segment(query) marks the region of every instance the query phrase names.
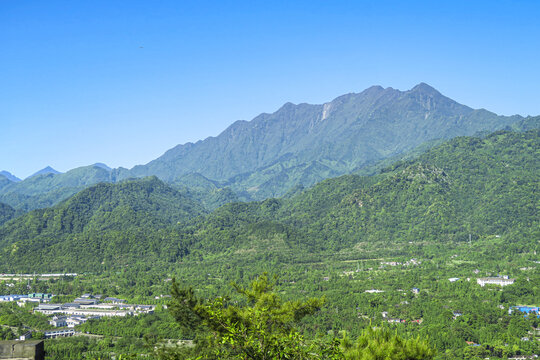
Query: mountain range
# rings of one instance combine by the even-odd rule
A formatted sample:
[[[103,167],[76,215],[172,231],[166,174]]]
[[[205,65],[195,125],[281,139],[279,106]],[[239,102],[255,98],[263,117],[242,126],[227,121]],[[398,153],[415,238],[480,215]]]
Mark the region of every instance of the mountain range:
[[[18,182],[0,175],[0,201],[25,211],[54,205],[88,186],[101,182],[113,182],[154,175],[179,189],[199,189],[194,192],[212,208],[233,200],[256,200],[282,196],[299,186],[310,186],[324,179],[352,173],[374,173],[373,169],[402,157],[420,153],[444,140],[459,136],[486,133],[506,128],[525,130],[539,127],[540,117],[500,116],[483,109],[474,109],[458,103],[426,84],[421,83],[408,91],[373,86],[360,93],[347,94],[321,105],[287,103],[271,115],[264,113],[249,121],[237,121],[216,137],[176,146],[146,165],[138,165],[131,169],[111,169],[102,163],[79,168],[61,174],[51,169]],[[213,199],[205,198],[210,190]]]
[[[288,103],[272,114],[262,114],[250,121],[237,121],[218,136],[201,141],[178,146],[168,151],[162,156],[146,165],[133,167],[129,176],[145,176],[153,174],[167,181],[172,181],[184,174],[194,172],[213,180],[225,181],[233,177],[268,167],[276,163],[288,163],[287,167],[313,162],[317,162],[342,171],[351,171],[384,158],[404,152],[435,138],[447,138],[500,128],[515,122],[517,117],[501,117],[484,110],[474,110],[445,97],[428,85],[422,83],[405,92],[390,88],[384,89],[379,86],[371,87],[360,93],[343,95],[326,104],[318,105]]]

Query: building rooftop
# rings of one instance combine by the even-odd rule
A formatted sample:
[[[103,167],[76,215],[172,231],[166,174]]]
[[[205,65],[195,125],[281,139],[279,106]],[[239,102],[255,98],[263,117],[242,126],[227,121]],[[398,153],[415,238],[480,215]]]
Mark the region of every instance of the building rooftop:
[[[66,303],[62,305],[62,307],[67,308],[80,308],[81,304],[82,303]]]
[[[54,310],[61,309],[62,305],[60,304],[41,304],[35,309],[40,310]]]

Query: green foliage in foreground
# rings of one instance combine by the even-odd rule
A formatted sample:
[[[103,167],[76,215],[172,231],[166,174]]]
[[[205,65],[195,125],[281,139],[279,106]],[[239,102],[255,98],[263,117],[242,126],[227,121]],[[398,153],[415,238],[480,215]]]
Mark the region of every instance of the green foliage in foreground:
[[[348,338],[346,333],[340,341],[340,348],[345,359],[363,360],[394,359],[404,359],[413,360],[411,359],[425,360],[432,359],[436,352],[427,342],[419,338],[405,339],[393,333],[388,329],[378,329],[369,327],[354,341]]]
[[[182,359],[188,356],[209,359],[358,359],[364,360],[387,359],[432,359],[435,352],[426,342],[418,339],[405,340],[383,329],[368,329],[354,342],[345,336],[341,339],[321,340],[307,340],[297,328],[300,321],[305,317],[315,314],[324,304],[324,298],[312,298],[305,301],[284,301],[274,290],[274,285],[269,282],[267,275],[263,274],[246,288],[233,284],[234,288],[243,298],[243,302],[233,302],[225,296],[206,301],[196,298],[192,288],[181,289],[174,280],[172,287],[173,299],[170,304],[170,311],[180,324],[199,334],[195,348],[163,352],[162,359]]]

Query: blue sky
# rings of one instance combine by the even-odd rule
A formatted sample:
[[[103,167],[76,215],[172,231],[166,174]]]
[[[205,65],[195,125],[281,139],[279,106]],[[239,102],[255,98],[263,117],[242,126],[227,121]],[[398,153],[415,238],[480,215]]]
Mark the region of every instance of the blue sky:
[[[113,167],[130,167],[150,161],[177,144],[217,135],[237,119],[249,120],[262,112],[273,112],[286,102],[324,103],[344,93],[359,92],[374,84],[405,90],[424,81],[453,99],[475,108],[485,108],[500,114],[540,115],[540,2],[536,1],[216,1],[39,1],[1,0],[0,5],[0,167],[23,178],[48,165],[62,171],[102,161]]]

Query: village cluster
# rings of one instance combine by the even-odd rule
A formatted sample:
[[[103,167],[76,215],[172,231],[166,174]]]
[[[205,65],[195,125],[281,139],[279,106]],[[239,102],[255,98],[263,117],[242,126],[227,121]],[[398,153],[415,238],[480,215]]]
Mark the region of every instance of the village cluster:
[[[58,304],[51,303],[53,296],[52,294],[37,293],[33,293],[26,295],[8,295],[0,296],[0,302],[16,301],[19,306],[24,306],[29,302],[38,304],[32,311],[46,315],[53,315],[48,324],[56,327],[65,329],[45,332],[45,338],[52,338],[70,336],[75,335],[75,327],[92,319],[98,319],[104,317],[118,316],[122,317],[129,316],[136,316],[142,314],[149,314],[154,312],[155,306],[151,305],[127,304],[125,300],[112,297],[104,297],[100,295],[85,294],[68,303]],[[31,332],[22,335],[20,340],[25,340],[31,337]]]
[[[495,277],[481,277],[476,279],[477,284],[484,288],[487,285],[493,285],[502,287],[514,284],[515,280],[506,275],[500,275]],[[387,266],[416,266],[421,264],[422,262],[416,259],[411,259],[405,262],[393,261],[386,261],[380,262],[379,270]],[[508,311],[510,315],[515,310],[522,312],[526,316],[532,313],[540,317],[540,311],[538,306],[511,306]],[[384,311],[380,314],[384,320],[389,323],[406,323],[408,322],[421,324],[423,319],[415,319],[407,321],[406,319],[396,318],[390,317],[388,311]],[[385,292],[385,290],[371,288],[364,291],[365,293],[376,294]],[[356,271],[345,271],[342,273],[352,279],[355,272],[359,272],[361,268],[357,268]],[[453,318],[454,320],[463,314],[459,311],[453,311]],[[456,282],[462,279],[455,276],[447,279],[450,282]],[[410,290],[411,292],[416,295],[420,293],[420,289],[415,287]],[[329,281],[331,277],[324,277],[323,281]],[[474,274],[478,275],[481,270],[474,270]],[[405,290],[400,289],[396,290],[405,294]],[[471,281],[471,278],[466,278],[465,281]],[[503,305],[499,305],[500,309],[504,309]],[[373,270],[373,268],[368,268],[368,270]],[[358,315],[362,317],[366,315]],[[528,341],[527,337],[524,341]]]

